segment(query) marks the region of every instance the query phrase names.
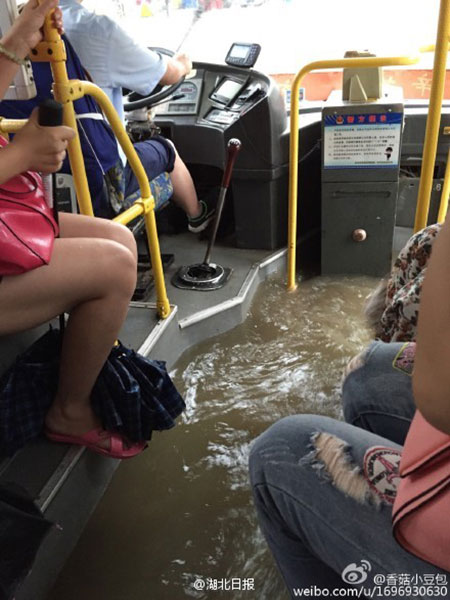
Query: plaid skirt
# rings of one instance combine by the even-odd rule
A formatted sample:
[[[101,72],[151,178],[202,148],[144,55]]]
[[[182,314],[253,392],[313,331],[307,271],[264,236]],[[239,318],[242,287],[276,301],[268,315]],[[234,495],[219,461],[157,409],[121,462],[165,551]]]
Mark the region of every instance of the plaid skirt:
[[[99,375],[91,396],[93,408],[106,430],[118,432],[133,442],[148,441],[151,437],[152,431],[168,429],[175,425],[175,420],[185,408],[185,403],[168,375],[164,362],[148,359],[119,343],[111,352]],[[58,383],[61,337],[58,330],[52,328],[17,358],[0,380],[0,455],[11,455],[42,433],[46,414],[54,399]]]

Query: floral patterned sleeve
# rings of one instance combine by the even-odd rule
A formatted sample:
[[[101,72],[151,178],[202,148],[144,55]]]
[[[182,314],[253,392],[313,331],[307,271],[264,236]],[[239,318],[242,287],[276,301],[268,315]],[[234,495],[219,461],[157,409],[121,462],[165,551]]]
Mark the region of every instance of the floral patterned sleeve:
[[[433,244],[442,227],[442,224],[435,224],[425,228],[413,235],[400,253],[394,264],[388,284],[386,299],[386,307],[381,318],[382,333],[380,337],[382,341],[388,342],[401,341],[414,341],[416,337],[421,288],[426,272],[426,267],[430,257]]]

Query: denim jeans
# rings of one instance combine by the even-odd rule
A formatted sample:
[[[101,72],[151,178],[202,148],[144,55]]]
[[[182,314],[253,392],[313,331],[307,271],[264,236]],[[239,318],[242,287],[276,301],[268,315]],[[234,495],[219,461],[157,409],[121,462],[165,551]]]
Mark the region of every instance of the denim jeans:
[[[361,356],[362,365],[347,375],[342,387],[342,400],[344,416],[346,422],[387,438],[401,445],[403,444],[415,411],[412,389],[411,376],[397,366],[399,362],[397,358],[405,344],[401,342],[390,343],[378,342],[373,342]]]
[[[380,582],[380,593],[373,598],[398,597],[383,590],[382,579],[393,575],[408,574],[411,578],[426,575],[443,578],[443,571],[407,553],[395,541],[391,532],[391,516],[392,506],[386,503],[376,506],[369,494],[356,499],[357,494],[353,489],[347,493],[340,490],[312,450],[316,434],[322,432],[344,441],[347,446],[342,450],[351,472],[359,478],[365,452],[370,447],[379,446],[401,448],[392,441],[348,424],[325,417],[309,415],[298,415],[285,418],[272,426],[255,441],[250,454],[250,477],[260,525],[292,597],[298,597],[293,588],[302,589],[317,586],[331,591],[348,587],[340,576],[353,562],[361,585],[371,589]],[[434,596],[423,594],[408,594],[402,598],[426,598]],[[445,574],[449,581],[450,574]]]

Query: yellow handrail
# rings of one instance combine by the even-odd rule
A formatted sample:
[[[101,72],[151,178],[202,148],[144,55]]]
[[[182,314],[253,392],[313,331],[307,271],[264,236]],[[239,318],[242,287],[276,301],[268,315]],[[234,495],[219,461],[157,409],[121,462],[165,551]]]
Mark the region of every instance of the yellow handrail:
[[[439,223],[443,223],[446,217],[448,208],[450,191],[450,147],[447,156],[446,167],[442,189],[437,221]],[[444,127],[443,135],[450,135],[450,127]]]
[[[82,93],[91,95],[101,107],[107,118],[127,158],[131,168],[137,179],[139,185],[141,197],[126,211],[117,216],[114,220],[125,225],[143,213],[145,223],[155,283],[158,313],[163,319],[168,317],[171,309],[167,296],[158,237],[154,210],[155,204],[146,173],[133,145],[128,136],[117,113],[108,97],[102,89],[90,82],[81,82]]]
[[[450,148],[448,151],[447,158],[446,167],[442,189],[440,202],[437,220],[438,223],[444,223],[447,213],[449,200],[450,186]]]
[[[426,127],[420,180],[414,227],[414,233],[427,226],[437,148],[441,116],[441,107],[444,93],[447,57],[449,47],[450,19],[450,0],[441,0],[439,15],[433,70],[433,75],[430,94],[429,109]]]
[[[163,319],[168,317],[171,311],[169,301],[167,297],[154,212],[154,201],[145,171],[133,146],[127,135],[122,123],[107,95],[97,86],[89,82],[69,79],[67,75],[65,46],[57,30],[53,26],[50,12],[46,17],[44,25],[44,39],[32,52],[32,60],[50,62],[54,82],[52,90],[55,99],[63,104],[64,123],[78,132],[73,101],[87,94],[92,95],[101,106],[119,142],[138,181],[141,196],[130,209],[118,216],[115,221],[125,224],[140,215],[144,215],[156,288],[158,314]],[[93,211],[79,136],[69,142],[68,149],[69,159],[74,180],[75,189],[81,213],[93,216]],[[3,119],[0,122],[0,131],[7,133],[16,131],[27,121]]]
[[[56,100],[63,104],[63,123],[78,132],[73,102],[69,99],[63,98],[59,88],[69,84],[66,66],[66,54],[64,44],[59,33],[53,25],[50,12],[46,17],[44,25],[44,39],[31,53],[32,60],[42,62],[50,62],[53,79],[53,94]],[[68,143],[68,155],[74,179],[75,190],[81,213],[86,215],[93,216],[92,204],[86,174],[79,135],[77,135]],[[39,0],[40,5],[43,0]]]
[[[27,120],[25,119],[10,119],[4,118],[0,116],[0,133],[8,134],[11,133],[16,133],[26,124]]]
[[[436,48],[435,44],[428,44],[430,45],[425,45],[420,47],[419,50],[420,53],[428,53],[435,52],[435,48]],[[450,43],[450,34],[447,39]]]
[[[289,291],[296,290],[296,285],[295,275],[296,269],[297,217],[298,158],[299,142],[299,90],[301,82],[306,74],[315,70],[345,68],[363,68],[396,66],[416,64],[420,60],[419,56],[404,56],[402,57],[366,57],[335,59],[316,61],[308,64],[297,73],[291,87],[290,141],[289,182],[289,204],[288,227],[288,260],[287,287]]]
[[[435,51],[435,45],[433,44],[429,44],[431,45],[422,46],[419,48],[419,52],[422,53],[430,53]]]

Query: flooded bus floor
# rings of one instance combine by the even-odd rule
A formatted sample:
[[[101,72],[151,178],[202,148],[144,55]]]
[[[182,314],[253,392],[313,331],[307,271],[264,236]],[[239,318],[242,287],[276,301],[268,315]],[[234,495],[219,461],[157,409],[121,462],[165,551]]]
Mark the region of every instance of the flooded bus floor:
[[[202,343],[182,356],[172,374],[187,403],[187,410],[174,429],[154,435],[149,447],[142,455],[121,465],[47,600],[176,600],[184,598],[216,598],[283,600],[287,595],[256,522],[248,483],[247,458],[251,441],[276,420],[289,414],[313,412],[340,418],[339,386],[342,370],[348,360],[365,346],[369,338],[362,315],[363,300],[376,281],[368,277],[335,278],[319,277],[301,283],[296,293],[287,294],[280,278],[272,278],[261,285],[254,300],[251,312],[245,323],[225,334]],[[229,591],[219,591],[221,586],[228,586]]]

